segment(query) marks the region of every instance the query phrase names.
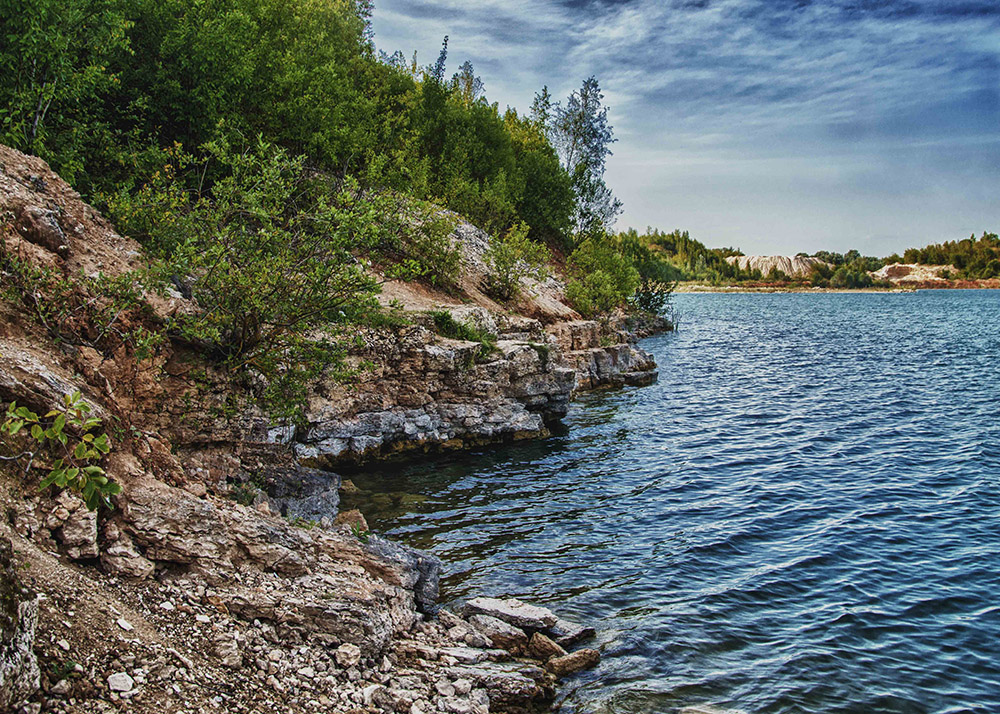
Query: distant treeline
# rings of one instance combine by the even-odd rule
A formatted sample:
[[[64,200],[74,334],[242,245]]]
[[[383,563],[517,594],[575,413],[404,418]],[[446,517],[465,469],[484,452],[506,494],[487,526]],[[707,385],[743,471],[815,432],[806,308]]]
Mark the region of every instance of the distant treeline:
[[[978,240],[974,234],[967,239],[930,245],[922,249],[908,248],[902,256],[893,255],[886,259],[886,263],[900,262],[933,265],[954,265],[957,271],[956,277],[971,280],[982,280],[1000,277],[1000,238],[997,234],[984,232]]]

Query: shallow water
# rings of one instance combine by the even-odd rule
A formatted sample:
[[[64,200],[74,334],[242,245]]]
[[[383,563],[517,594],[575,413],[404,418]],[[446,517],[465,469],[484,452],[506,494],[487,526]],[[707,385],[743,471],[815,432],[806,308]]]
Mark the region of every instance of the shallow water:
[[[563,712],[675,712],[687,705],[706,704],[758,713],[827,712],[1000,712],[1000,291],[942,291],[911,294],[677,295],[682,329],[644,342],[660,364],[660,381],[653,387],[587,395],[575,402],[566,421],[567,433],[548,440],[351,475],[358,485],[384,494],[361,504],[373,528],[442,556],[447,566],[442,599],[455,601],[471,593],[519,596],[596,627],[605,658],[599,668],[567,682]]]

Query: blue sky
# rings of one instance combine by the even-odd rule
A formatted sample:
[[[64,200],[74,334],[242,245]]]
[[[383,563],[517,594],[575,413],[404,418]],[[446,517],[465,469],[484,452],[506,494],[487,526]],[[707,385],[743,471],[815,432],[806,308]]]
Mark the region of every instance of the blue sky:
[[[468,58],[485,82],[488,99],[526,111],[536,90],[547,84],[556,97],[564,97],[592,73],[600,80],[618,140],[605,177],[626,206],[618,226],[683,228],[710,246],[734,245],[751,254],[854,249],[876,255],[989,230],[1000,231],[1000,0],[665,0],[411,0],[376,0],[374,23],[377,47],[390,53],[398,49],[425,65],[435,61],[443,35],[450,35],[449,73]]]

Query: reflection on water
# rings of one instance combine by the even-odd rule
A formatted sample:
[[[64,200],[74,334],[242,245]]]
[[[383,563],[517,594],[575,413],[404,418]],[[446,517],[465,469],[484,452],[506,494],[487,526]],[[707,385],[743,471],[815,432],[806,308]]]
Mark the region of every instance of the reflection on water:
[[[900,295],[678,295],[684,329],[646,342],[662,369],[656,386],[583,396],[567,416],[567,435],[347,475],[366,492],[358,502],[373,529],[440,555],[446,562],[445,601],[475,593],[520,596],[597,627],[605,658],[600,667],[567,683],[564,712],[677,712],[685,706],[709,704],[749,712],[1000,712],[1000,490],[1000,292],[953,292]]]

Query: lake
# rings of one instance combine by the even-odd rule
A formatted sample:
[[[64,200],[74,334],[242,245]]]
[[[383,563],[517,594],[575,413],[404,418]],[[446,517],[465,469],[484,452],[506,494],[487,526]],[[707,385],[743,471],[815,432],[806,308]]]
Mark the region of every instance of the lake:
[[[373,529],[437,554],[446,562],[442,598],[447,603],[474,594],[516,596],[597,628],[604,659],[598,668],[565,682],[562,705],[565,712],[674,712],[694,704],[757,713],[840,712],[943,713],[1000,711],[1000,291],[929,291],[912,294],[704,294],[675,296],[681,329],[643,342],[661,367],[655,386],[584,395],[573,404],[562,432],[553,438],[350,475],[360,487],[380,492],[361,505]]]

